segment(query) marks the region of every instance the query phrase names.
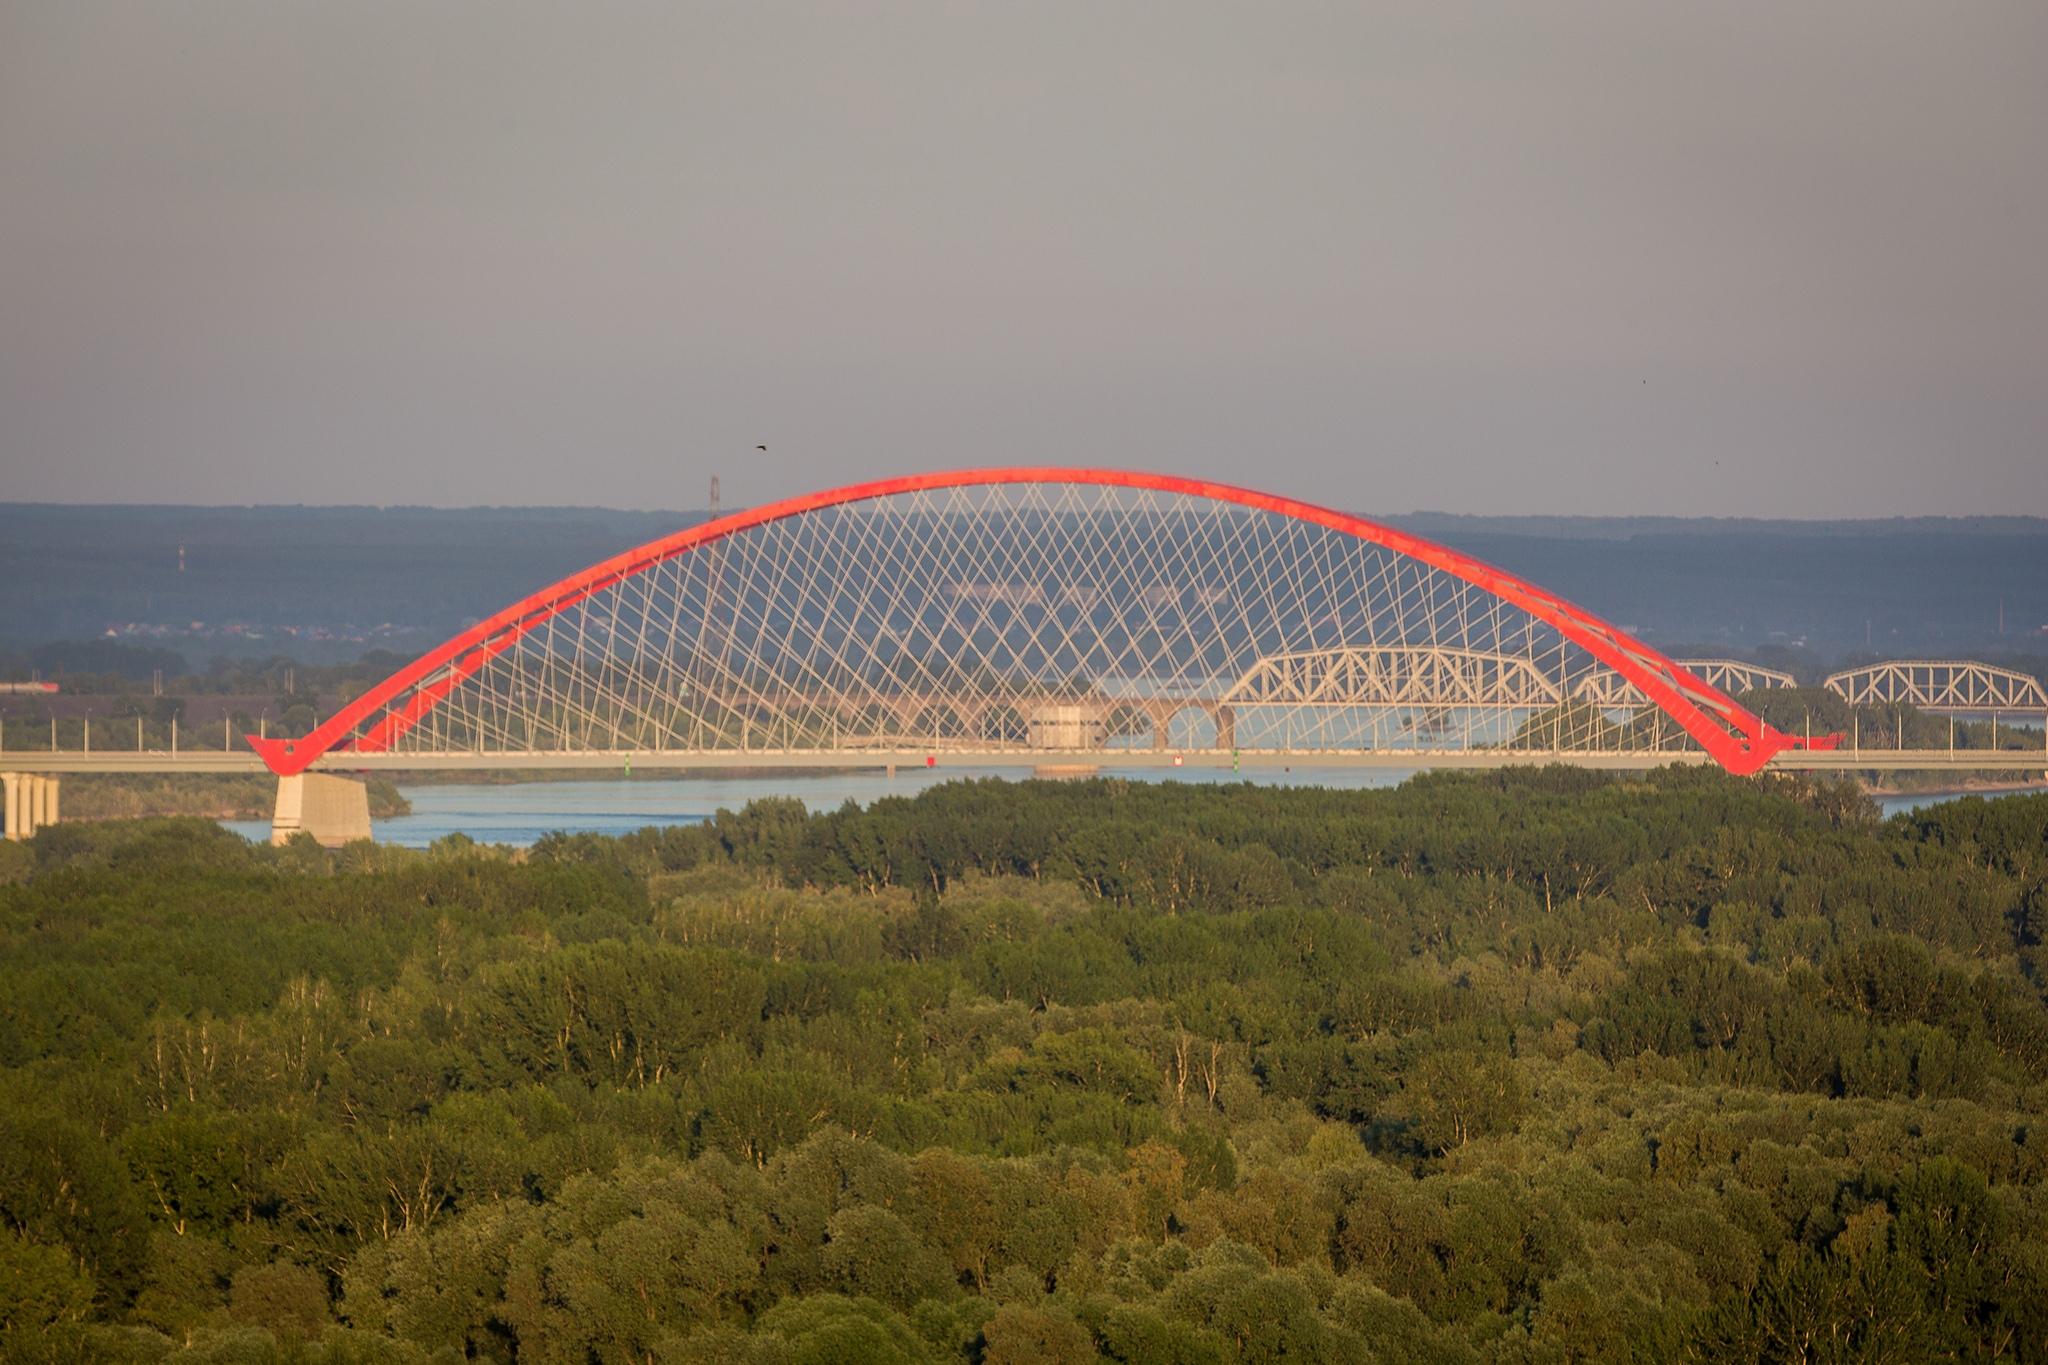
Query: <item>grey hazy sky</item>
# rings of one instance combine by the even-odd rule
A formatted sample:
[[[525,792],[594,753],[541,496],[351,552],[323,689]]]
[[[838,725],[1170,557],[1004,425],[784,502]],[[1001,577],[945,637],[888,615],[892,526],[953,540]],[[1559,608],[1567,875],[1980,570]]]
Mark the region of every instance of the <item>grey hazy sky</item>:
[[[1357,508],[1834,515],[2048,511],[2048,6],[2040,0],[1309,4],[593,4],[0,0],[0,500],[699,504],[717,471],[729,505],[890,472],[1000,462],[1102,463],[1210,475]]]

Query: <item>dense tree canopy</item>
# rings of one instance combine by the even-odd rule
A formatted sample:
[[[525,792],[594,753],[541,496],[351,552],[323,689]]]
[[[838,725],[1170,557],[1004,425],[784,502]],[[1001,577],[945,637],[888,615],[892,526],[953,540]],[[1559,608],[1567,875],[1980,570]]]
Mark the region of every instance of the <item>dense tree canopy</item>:
[[[813,817],[786,801],[620,839],[555,835],[530,850],[255,847],[197,820],[58,826],[0,852],[0,1341],[14,1358],[63,1360],[1246,1361],[1878,1360],[2048,1358],[2048,796],[1958,801],[1883,823],[1851,789],[1671,768],[1628,780],[1561,770],[1421,778],[1386,793],[1089,782],[960,784]]]

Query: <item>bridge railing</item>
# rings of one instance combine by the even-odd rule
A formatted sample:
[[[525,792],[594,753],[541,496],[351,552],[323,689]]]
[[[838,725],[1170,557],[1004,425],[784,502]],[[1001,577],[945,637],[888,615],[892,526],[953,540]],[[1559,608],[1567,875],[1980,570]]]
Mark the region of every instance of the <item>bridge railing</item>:
[[[164,721],[148,715],[80,715],[41,717],[0,716],[0,756],[10,753],[254,753],[245,736],[252,726],[246,718],[225,717],[220,726],[184,726],[174,717]],[[260,717],[252,725],[260,738],[269,731],[268,717]]]

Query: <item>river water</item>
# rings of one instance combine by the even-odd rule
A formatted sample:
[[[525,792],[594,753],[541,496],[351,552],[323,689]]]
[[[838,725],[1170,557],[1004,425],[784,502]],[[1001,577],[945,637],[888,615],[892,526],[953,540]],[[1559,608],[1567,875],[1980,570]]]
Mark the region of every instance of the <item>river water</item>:
[[[379,842],[422,848],[449,834],[458,832],[480,842],[525,846],[552,830],[620,835],[645,827],[703,822],[721,808],[737,810],[753,800],[794,796],[814,811],[834,809],[850,800],[862,805],[889,796],[912,796],[942,781],[991,776],[1016,777],[1017,769],[901,770],[892,778],[877,770],[809,776],[767,773],[736,777],[643,778],[489,784],[432,784],[400,788],[412,805],[411,814],[374,823]],[[1194,782],[1252,781],[1269,784],[1350,789],[1392,787],[1412,774],[1400,769],[1305,769],[1299,773],[1262,769],[1239,776],[1210,769],[1104,768],[1103,777]],[[1954,792],[1887,796],[1879,801],[1886,816],[1954,797]],[[225,826],[253,840],[268,840],[268,822],[228,821]]]

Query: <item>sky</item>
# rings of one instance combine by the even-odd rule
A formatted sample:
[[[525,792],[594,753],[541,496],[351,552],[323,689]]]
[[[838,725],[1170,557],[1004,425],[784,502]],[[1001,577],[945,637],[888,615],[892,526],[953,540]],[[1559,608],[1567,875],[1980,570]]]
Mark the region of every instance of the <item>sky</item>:
[[[649,4],[420,0],[0,0],[0,501],[702,506],[715,473],[727,507],[898,472],[1004,464],[1102,465],[1206,476],[1363,511],[1840,516],[2048,512],[2048,13],[2037,0],[1405,3]]]

